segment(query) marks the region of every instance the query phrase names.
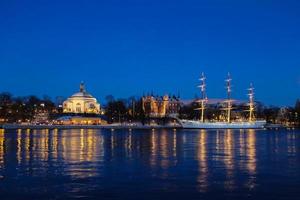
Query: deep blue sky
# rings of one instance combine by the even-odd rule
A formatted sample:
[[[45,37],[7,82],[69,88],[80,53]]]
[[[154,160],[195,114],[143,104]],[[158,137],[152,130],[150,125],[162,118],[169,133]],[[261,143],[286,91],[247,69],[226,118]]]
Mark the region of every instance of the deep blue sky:
[[[296,99],[300,97],[300,1],[255,0],[251,1],[216,1],[212,0],[202,1],[173,1],[154,0],[116,1],[56,1],[52,0],[46,1],[0,0],[0,91],[8,91],[16,95],[33,95],[68,96],[77,91],[81,81],[85,81],[88,91],[103,101],[106,95],[111,94],[117,97],[126,97],[154,91],[159,94],[179,92],[184,99],[193,98],[197,92],[198,78],[202,71],[206,73],[208,88],[208,98],[221,98],[225,96],[224,81],[227,72],[232,72],[234,89],[233,97],[246,100],[247,87],[252,81],[256,89],[256,98],[267,104],[280,105],[293,105]]]

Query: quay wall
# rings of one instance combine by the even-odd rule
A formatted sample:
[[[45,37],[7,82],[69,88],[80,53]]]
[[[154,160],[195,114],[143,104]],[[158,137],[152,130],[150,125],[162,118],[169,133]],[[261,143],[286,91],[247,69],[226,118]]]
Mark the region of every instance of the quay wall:
[[[107,125],[30,125],[12,124],[2,124],[4,125],[0,125],[0,128],[3,129],[155,129],[166,129],[183,128],[180,126],[163,126],[159,125],[155,126],[145,125],[141,126],[121,125],[123,124],[113,125],[115,124]]]

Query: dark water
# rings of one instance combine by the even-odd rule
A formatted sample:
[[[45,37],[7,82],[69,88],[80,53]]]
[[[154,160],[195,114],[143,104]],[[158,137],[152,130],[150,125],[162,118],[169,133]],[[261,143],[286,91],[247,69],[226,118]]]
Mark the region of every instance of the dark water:
[[[180,130],[175,131],[171,130],[132,130],[31,130],[0,130],[0,199],[57,199],[80,198],[105,199],[300,199],[300,130],[283,131],[225,130],[220,131]]]

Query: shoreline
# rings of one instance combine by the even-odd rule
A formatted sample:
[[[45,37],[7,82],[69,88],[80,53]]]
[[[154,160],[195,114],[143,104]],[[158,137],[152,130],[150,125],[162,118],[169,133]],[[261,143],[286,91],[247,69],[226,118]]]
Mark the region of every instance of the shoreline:
[[[113,129],[111,130],[117,129],[142,130],[163,129],[186,129],[179,125],[129,125],[119,124],[99,125],[48,125],[20,124],[0,124],[0,129],[7,129],[5,130],[14,129]],[[299,129],[296,127],[286,127],[281,125],[275,124],[269,124],[264,128],[261,129],[273,129],[277,130],[282,129]]]
[[[180,126],[167,126],[157,125],[153,126],[149,125],[138,126],[122,125],[75,125],[31,125],[11,124],[2,124],[4,125],[0,125],[0,128],[3,129],[143,129],[147,130],[152,129],[176,129],[183,128]]]

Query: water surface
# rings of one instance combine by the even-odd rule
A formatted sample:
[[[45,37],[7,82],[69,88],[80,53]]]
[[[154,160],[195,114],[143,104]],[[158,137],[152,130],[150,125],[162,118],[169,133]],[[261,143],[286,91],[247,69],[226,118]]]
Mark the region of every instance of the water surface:
[[[69,130],[31,130],[0,130],[0,199],[66,199],[70,198],[95,199],[254,199],[298,199],[300,195],[300,130],[285,131],[247,130],[138,130]]]

